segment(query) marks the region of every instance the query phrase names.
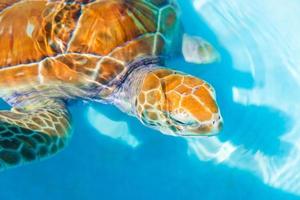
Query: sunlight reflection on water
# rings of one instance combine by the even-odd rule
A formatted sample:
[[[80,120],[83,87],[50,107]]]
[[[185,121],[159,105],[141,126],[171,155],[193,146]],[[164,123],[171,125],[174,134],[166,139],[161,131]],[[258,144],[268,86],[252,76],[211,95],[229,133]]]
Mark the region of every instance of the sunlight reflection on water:
[[[139,145],[139,141],[131,134],[130,130],[126,121],[119,121],[113,120],[109,118],[105,115],[100,112],[99,112],[94,108],[90,106],[88,109],[87,114],[87,118],[88,120],[91,124],[97,131],[97,132],[101,134],[109,137],[113,139],[116,139],[128,145],[133,148],[135,148]],[[101,121],[101,124],[97,123]]]
[[[250,73],[254,79],[254,87],[248,89],[236,87],[232,87],[233,101],[239,104],[247,106],[268,106],[287,114],[292,127],[279,137],[280,144],[287,144],[291,147],[284,149],[281,155],[269,155],[259,150],[254,151],[246,146],[232,144],[229,137],[226,142],[216,138],[188,139],[190,153],[195,153],[200,160],[222,162],[226,165],[253,172],[263,180],[266,184],[300,195],[300,176],[298,169],[300,162],[300,133],[300,126],[297,122],[300,116],[299,109],[300,91],[300,62],[298,52],[300,52],[300,43],[296,40],[300,32],[299,15],[297,9],[300,5],[300,1],[279,1],[275,0],[253,1],[243,1],[231,0],[227,1],[215,0],[208,1],[194,0],[194,5],[200,15],[215,33],[223,46],[231,55],[234,68],[240,71]],[[250,132],[255,135],[260,126],[256,127],[252,121],[246,123],[238,124],[230,130],[234,131],[239,129]],[[275,130],[276,126],[264,134],[270,134],[270,144],[273,138],[271,132]],[[252,120],[260,121],[260,116],[253,113]],[[263,123],[267,124],[273,121],[272,117]],[[243,137],[240,131],[238,137]]]

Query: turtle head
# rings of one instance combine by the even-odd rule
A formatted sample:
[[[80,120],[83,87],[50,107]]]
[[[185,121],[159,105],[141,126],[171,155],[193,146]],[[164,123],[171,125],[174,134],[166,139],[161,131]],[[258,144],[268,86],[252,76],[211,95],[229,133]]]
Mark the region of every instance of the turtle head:
[[[166,134],[180,136],[189,136],[214,135],[219,132],[222,126],[222,118],[216,102],[216,96],[213,88],[207,83],[195,77],[171,70],[163,69],[157,69],[146,74],[141,83],[136,99],[135,107],[138,118],[145,124]]]

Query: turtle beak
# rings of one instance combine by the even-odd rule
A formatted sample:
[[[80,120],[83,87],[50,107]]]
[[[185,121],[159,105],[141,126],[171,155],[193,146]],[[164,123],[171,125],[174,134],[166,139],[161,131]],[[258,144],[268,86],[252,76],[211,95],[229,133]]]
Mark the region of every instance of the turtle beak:
[[[223,120],[218,120],[220,121],[213,122],[213,124],[208,126],[201,127],[201,126],[191,131],[196,134],[194,135],[196,136],[202,135],[207,136],[212,136],[216,135],[220,132],[223,127]]]

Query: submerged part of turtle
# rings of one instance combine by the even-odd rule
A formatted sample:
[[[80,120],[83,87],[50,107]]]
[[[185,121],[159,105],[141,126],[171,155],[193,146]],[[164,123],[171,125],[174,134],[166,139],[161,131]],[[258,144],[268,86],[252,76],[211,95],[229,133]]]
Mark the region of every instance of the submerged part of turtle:
[[[202,38],[200,37],[190,36],[186,34],[184,34],[183,39],[182,49],[183,55],[186,61],[188,62],[200,64],[210,64],[221,60],[220,55],[211,44]]]
[[[146,125],[165,133],[176,136],[201,135],[209,135],[217,133],[221,126],[222,121],[218,107],[215,100],[215,92],[209,84],[195,77],[163,67],[163,57],[169,55],[180,49],[181,33],[176,4],[172,1],[162,0],[101,0],[97,1],[79,0],[54,1],[36,0],[5,0],[0,2],[0,96],[12,106],[11,111],[0,111],[0,168],[5,168],[44,158],[55,153],[66,145],[71,135],[71,127],[69,113],[66,107],[67,99],[82,99],[114,104],[123,111],[138,118]],[[100,125],[106,126],[99,120]]]

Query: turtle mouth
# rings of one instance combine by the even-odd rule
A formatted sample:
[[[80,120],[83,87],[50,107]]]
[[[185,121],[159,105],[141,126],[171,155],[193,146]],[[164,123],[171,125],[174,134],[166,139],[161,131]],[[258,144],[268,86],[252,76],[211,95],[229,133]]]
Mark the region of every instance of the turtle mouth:
[[[195,128],[189,130],[189,132],[190,132],[195,135],[200,135],[213,136],[218,134],[221,130],[223,126],[223,121],[220,116],[219,120],[213,120],[210,124],[202,125],[201,125],[195,129]]]
[[[218,134],[221,130],[223,127],[223,121],[221,117],[220,116],[219,120],[213,120],[215,121],[199,124],[198,122],[196,123],[189,123],[189,124],[176,121],[176,122],[178,126],[176,126],[177,129],[176,134],[180,136],[214,136]]]

